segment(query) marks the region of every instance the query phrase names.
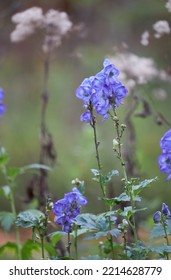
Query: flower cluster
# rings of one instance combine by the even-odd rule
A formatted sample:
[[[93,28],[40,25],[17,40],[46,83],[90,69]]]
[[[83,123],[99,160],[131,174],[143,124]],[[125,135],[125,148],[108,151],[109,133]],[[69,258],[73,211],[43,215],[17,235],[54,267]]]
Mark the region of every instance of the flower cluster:
[[[165,220],[170,218],[171,217],[171,213],[169,208],[168,205],[167,206],[164,202],[162,205],[162,207],[161,211],[156,211],[153,217],[154,223],[160,223],[163,219],[165,222]]]
[[[164,81],[170,80],[170,78],[168,74],[163,70],[159,70],[156,65],[153,59],[148,57],[141,57],[136,55],[136,54],[127,51],[123,52],[118,52],[114,55],[110,57],[111,62],[115,62],[115,65],[119,68],[121,73],[120,77],[126,86],[129,90],[135,89],[136,84],[145,84],[153,80],[154,79],[160,79]]]
[[[4,95],[4,91],[1,87],[0,90],[0,116],[1,116],[5,113],[6,109],[3,103]]]
[[[171,14],[171,0],[168,0],[165,6],[167,8],[168,12],[170,12]]]
[[[63,199],[58,200],[54,205],[52,210],[56,217],[55,218],[56,223],[62,225],[62,230],[68,233],[70,231],[73,221],[73,219],[80,213],[80,209],[82,205],[83,206],[87,204],[87,200],[79,191],[75,186],[72,190],[72,192],[65,194]]]
[[[69,20],[68,15],[64,12],[60,12],[51,8],[45,15],[40,7],[33,7],[18,13],[12,16],[12,21],[16,24],[16,28],[11,34],[11,42],[18,42],[22,41],[29,36],[39,29],[45,29],[45,36],[43,46],[43,51],[46,53],[51,51],[60,45],[62,37],[69,31],[70,31],[73,23]]]
[[[168,130],[161,139],[160,144],[160,146],[162,150],[162,154],[159,156],[158,161],[160,169],[160,171],[164,173],[164,174],[168,174],[168,176],[166,180],[167,181],[171,179],[171,130]]]
[[[170,32],[170,28],[169,23],[165,20],[159,20],[161,21],[157,21],[154,25],[153,23],[153,29],[154,29],[156,33],[154,35],[155,38],[161,38],[161,36],[165,34],[169,34]]]
[[[96,113],[103,116],[103,120],[107,120],[109,110],[113,108],[117,108],[122,103],[122,99],[126,96],[127,90],[123,84],[118,80],[119,70],[111,63],[109,59],[105,59],[103,64],[104,68],[98,73],[94,76],[84,79],[80,86],[76,89],[76,96],[84,102],[84,106],[87,110],[81,115],[80,120],[85,122],[90,123],[92,119],[92,108],[95,109]]]

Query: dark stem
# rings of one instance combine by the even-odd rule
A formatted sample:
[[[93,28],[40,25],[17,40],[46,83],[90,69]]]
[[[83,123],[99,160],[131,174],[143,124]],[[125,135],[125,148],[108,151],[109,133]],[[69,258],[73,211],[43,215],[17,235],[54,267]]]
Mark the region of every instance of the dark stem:
[[[68,252],[69,258],[71,257],[71,253],[70,249],[71,245],[70,232],[68,232],[68,245],[66,247]]]
[[[95,146],[96,156],[99,172],[99,181],[103,196],[103,197],[107,197],[106,196],[105,188],[102,181],[102,167],[100,159],[99,151],[99,147],[100,143],[97,139],[96,122],[95,116],[94,116],[93,112],[93,108],[91,104],[89,105],[92,118],[91,122],[90,123],[90,124],[93,129],[94,139]]]

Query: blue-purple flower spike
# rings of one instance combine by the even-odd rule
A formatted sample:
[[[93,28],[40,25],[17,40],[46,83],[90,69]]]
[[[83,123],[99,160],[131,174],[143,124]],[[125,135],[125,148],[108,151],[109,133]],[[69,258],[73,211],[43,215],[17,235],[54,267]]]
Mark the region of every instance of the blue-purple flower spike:
[[[80,210],[81,206],[83,206],[87,204],[87,200],[79,191],[76,187],[72,189],[72,192],[65,194],[63,199],[58,200],[54,205],[52,210],[56,217],[55,218],[55,222],[60,225],[62,225],[62,230],[68,233],[70,231],[73,221],[74,218],[79,214],[80,214]]]
[[[171,179],[171,130],[168,130],[161,139],[160,142],[160,146],[162,150],[162,154],[158,157],[158,161],[159,167],[161,172],[165,174],[168,174],[168,176],[166,180],[167,181]]]
[[[80,120],[90,124],[92,117],[90,108],[93,108],[97,114],[103,116],[103,122],[108,118],[108,114],[109,110],[113,108],[115,109],[122,104],[122,100],[126,95],[128,91],[124,85],[118,80],[119,70],[111,63],[109,59],[105,59],[103,65],[104,68],[98,73],[94,76],[84,79],[80,86],[76,89],[76,97],[82,100],[84,103],[83,107],[87,110],[81,115]]]

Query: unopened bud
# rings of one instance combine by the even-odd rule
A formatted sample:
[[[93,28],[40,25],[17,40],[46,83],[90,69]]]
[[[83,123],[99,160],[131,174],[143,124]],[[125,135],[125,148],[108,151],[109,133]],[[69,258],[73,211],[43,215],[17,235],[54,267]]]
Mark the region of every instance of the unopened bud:
[[[117,140],[115,139],[113,139],[113,149],[117,149],[117,148],[119,144]]]
[[[128,225],[128,221],[125,219],[124,218],[122,222],[124,227],[127,227]]]
[[[121,124],[121,127],[124,131],[126,129],[126,125],[125,124]]]

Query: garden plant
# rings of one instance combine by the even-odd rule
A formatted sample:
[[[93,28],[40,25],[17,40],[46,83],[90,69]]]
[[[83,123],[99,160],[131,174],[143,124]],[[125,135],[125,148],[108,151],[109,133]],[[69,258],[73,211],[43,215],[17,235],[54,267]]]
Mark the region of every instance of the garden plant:
[[[165,184],[167,185],[171,179],[171,129],[169,121],[162,114],[153,110],[145,98],[136,96],[136,88],[148,82],[154,78],[169,80],[169,76],[165,75],[158,70],[153,71],[153,62],[149,59],[142,59],[126,51],[120,52],[113,56],[104,54],[104,58],[101,62],[102,66],[97,73],[90,73],[89,77],[84,77],[76,89],[74,98],[78,100],[78,106],[83,106],[83,111],[78,122],[82,122],[83,126],[89,127],[92,134],[92,144],[96,165],[89,168],[92,178],[92,182],[102,195],[98,197],[87,198],[86,191],[90,186],[86,185],[85,178],[77,178],[77,173],[72,181],[67,183],[71,189],[60,198],[57,193],[50,193],[48,180],[57,159],[57,154],[52,133],[50,131],[46,120],[48,104],[50,96],[48,87],[50,73],[49,69],[54,50],[62,44],[63,37],[72,32],[73,25],[66,13],[52,9],[45,13],[37,6],[16,14],[12,18],[15,28],[10,37],[13,44],[18,44],[34,33],[43,32],[42,52],[44,57],[44,70],[43,89],[41,97],[41,105],[39,146],[40,150],[38,161],[22,167],[11,167],[10,156],[6,150],[5,145],[1,143],[0,152],[0,169],[3,182],[0,188],[0,195],[9,205],[10,211],[0,211],[0,224],[4,232],[15,231],[15,241],[8,241],[0,247],[1,258],[12,258],[21,260],[26,259],[77,260],[81,259],[100,260],[106,259],[113,260],[117,259],[124,260],[171,259],[171,202],[168,206],[164,201],[156,212],[150,214],[153,221],[153,227],[148,236],[148,240],[142,240],[141,235],[139,221],[148,208],[143,197],[143,192],[148,188],[154,188],[158,178],[145,178],[141,175],[137,176],[134,150],[136,142],[135,128],[131,118],[140,103],[144,109],[136,115],[145,119],[148,115],[154,114],[156,122],[163,122],[167,127],[165,132],[158,141],[162,153],[155,159],[158,163],[160,171],[167,176]],[[18,213],[16,209],[17,202],[14,195],[17,191],[18,178],[26,173],[31,173],[31,179],[28,183],[27,193],[28,199],[37,198],[37,206],[32,208],[24,209]],[[102,123],[109,128],[113,135],[111,139],[111,157],[114,163],[119,162],[118,171],[113,168],[114,164],[107,173],[104,166],[101,145],[105,146],[105,142],[100,137],[100,128]],[[88,205],[90,200],[96,206],[96,199],[102,203],[103,211],[96,213],[86,213],[85,209]],[[165,21],[154,26],[157,38],[171,31]],[[1,122],[3,122],[3,115],[9,113],[4,104],[5,92],[1,84],[0,93],[0,110]],[[31,228],[32,237],[24,242],[20,240],[20,228],[26,231]],[[94,256],[90,253],[83,255],[80,248],[85,241],[88,249],[92,246],[96,247]],[[119,196],[109,194],[110,185],[119,183],[121,187]],[[141,63],[146,63],[151,71],[138,73]],[[146,30],[141,39],[143,45],[148,45],[149,34]],[[120,117],[120,111],[124,107],[125,117]],[[171,13],[171,2],[167,1],[167,8]],[[133,60],[133,68],[127,66]]]

